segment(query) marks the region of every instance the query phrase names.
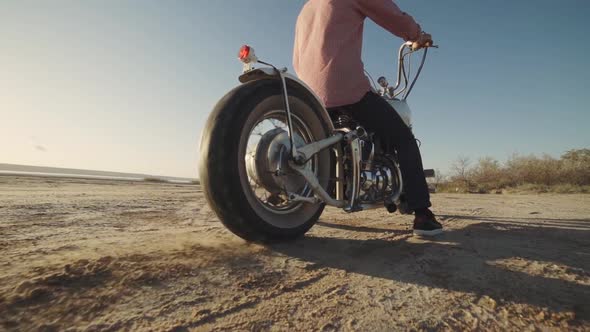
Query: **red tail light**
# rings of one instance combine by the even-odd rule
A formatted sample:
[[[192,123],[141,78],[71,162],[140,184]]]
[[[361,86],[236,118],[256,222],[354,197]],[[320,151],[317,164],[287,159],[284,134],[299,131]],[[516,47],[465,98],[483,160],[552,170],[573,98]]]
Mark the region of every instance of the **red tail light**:
[[[240,49],[238,55],[238,57],[241,61],[246,63],[250,61],[250,56],[251,50],[250,46],[246,45],[243,45]]]

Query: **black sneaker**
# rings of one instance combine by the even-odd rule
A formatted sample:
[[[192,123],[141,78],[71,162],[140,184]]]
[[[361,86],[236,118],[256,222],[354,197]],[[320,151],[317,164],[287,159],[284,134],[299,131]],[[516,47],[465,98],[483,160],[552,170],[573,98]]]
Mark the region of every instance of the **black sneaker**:
[[[443,228],[441,224],[437,221],[434,215],[420,215],[415,217],[414,221],[413,232],[414,235],[423,236],[433,236],[441,234],[443,232]]]
[[[437,220],[433,212],[429,209],[427,209],[426,212],[427,216],[431,218],[434,223],[438,225],[442,228],[443,227],[441,223],[437,221]]]

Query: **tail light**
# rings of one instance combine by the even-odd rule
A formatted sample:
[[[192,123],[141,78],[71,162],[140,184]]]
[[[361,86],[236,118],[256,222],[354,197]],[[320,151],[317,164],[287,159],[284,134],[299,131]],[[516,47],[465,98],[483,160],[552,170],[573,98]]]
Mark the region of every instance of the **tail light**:
[[[254,50],[253,48],[247,45],[243,45],[240,49],[238,55],[239,60],[246,64],[257,61]]]

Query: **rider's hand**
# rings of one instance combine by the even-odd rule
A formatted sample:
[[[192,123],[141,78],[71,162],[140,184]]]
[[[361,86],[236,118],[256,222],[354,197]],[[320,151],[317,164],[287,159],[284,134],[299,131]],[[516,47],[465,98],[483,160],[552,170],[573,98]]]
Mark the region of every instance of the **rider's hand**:
[[[422,32],[424,33],[421,33],[418,39],[414,41],[413,42],[412,46],[412,50],[417,50],[421,48],[428,47],[432,46],[433,44],[432,36],[430,34],[426,33]]]

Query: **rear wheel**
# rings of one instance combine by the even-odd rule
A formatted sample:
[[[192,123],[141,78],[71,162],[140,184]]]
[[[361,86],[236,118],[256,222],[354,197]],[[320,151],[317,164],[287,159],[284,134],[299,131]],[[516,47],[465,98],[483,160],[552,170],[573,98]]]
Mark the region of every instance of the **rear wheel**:
[[[276,80],[260,80],[245,84],[233,90],[220,101],[209,118],[202,139],[199,172],[205,196],[215,212],[226,227],[239,236],[250,241],[278,241],[299,237],[310,229],[322,213],[324,205],[288,201],[287,192],[306,197],[312,196],[313,192],[304,179],[288,166],[290,144],[280,82]],[[288,86],[290,107],[292,114],[295,146],[300,146],[328,137],[328,127],[323,121],[317,104],[307,92],[294,86]],[[330,176],[330,152],[324,151],[310,159],[305,166],[315,173],[323,187],[327,189]]]

